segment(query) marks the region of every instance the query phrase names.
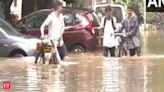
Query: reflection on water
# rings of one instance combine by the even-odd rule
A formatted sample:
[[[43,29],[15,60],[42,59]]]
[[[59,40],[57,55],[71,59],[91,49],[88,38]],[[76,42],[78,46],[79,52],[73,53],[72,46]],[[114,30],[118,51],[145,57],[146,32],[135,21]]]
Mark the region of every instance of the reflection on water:
[[[103,86],[103,92],[118,92],[119,90],[119,65],[118,60],[113,61],[115,62],[111,61],[104,61],[103,70],[103,84],[104,88]]]
[[[164,73],[164,61],[163,63],[164,57],[163,52],[164,52],[162,48],[164,44],[162,43],[163,37],[162,31],[161,33],[144,32],[142,35],[143,56],[139,57],[133,57],[111,58],[105,61],[100,52],[85,53],[75,55],[71,53],[70,58],[72,62],[66,62],[59,65],[52,65],[44,64],[46,65],[38,64],[34,64],[34,58],[30,57],[29,58],[11,59],[4,59],[6,58],[1,59],[0,70],[0,83],[2,84],[3,81],[11,81],[11,92],[164,92],[164,87],[163,89],[164,81],[164,77],[163,79]],[[0,91],[4,91],[1,87]]]
[[[143,54],[152,54],[159,55],[164,54],[164,48],[163,50],[164,46],[164,42],[163,44],[164,38],[164,31],[153,32],[145,31],[147,32],[142,32],[142,45],[143,49],[142,47]]]

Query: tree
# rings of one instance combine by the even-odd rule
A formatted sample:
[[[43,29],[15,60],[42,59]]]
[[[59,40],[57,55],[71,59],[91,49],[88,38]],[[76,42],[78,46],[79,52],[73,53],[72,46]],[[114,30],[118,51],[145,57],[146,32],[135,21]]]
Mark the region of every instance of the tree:
[[[138,17],[139,24],[141,24],[143,21],[143,15],[142,17],[143,12],[141,12],[141,9],[145,6],[143,4],[143,0],[115,0],[115,3],[119,4],[117,3],[122,4],[126,7],[128,6],[132,6],[134,10],[135,13]]]
[[[3,13],[5,15],[5,19],[6,21],[11,22],[10,11],[10,7],[13,1],[14,0],[7,0],[9,1],[3,0],[1,0],[3,6],[2,6],[4,10]]]
[[[72,3],[72,7],[81,8],[85,7],[84,6],[83,0],[77,0]]]
[[[134,7],[133,8],[134,12],[138,17],[138,21],[140,25],[143,21],[142,12],[141,14],[140,7],[140,3],[139,5],[138,1],[132,1],[130,2],[129,2],[128,6]]]

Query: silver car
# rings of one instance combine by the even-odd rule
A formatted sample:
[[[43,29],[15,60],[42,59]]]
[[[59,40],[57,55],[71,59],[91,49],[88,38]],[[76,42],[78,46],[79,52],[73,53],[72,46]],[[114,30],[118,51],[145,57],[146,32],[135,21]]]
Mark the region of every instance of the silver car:
[[[38,41],[39,43],[39,39],[33,38],[23,35],[20,33],[15,30],[17,29],[15,29],[10,25],[4,21],[5,20],[0,19],[0,57],[16,57],[20,56],[18,57],[23,56],[34,56],[36,52],[36,45]]]

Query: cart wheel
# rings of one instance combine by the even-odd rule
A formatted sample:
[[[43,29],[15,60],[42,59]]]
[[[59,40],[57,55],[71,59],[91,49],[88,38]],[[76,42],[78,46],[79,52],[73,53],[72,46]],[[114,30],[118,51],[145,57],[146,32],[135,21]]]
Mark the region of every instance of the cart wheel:
[[[41,57],[42,57],[43,64],[45,64],[45,53],[42,53]]]
[[[49,61],[49,64],[54,64],[54,58],[52,54]]]
[[[37,53],[36,57],[35,58],[35,64],[37,64],[38,59],[40,55],[40,53]]]
[[[55,64],[59,64],[59,61],[57,60],[56,53],[54,53],[53,56],[53,63]]]
[[[51,56],[49,61],[49,65],[52,64],[52,60],[53,62],[52,57],[53,56]]]

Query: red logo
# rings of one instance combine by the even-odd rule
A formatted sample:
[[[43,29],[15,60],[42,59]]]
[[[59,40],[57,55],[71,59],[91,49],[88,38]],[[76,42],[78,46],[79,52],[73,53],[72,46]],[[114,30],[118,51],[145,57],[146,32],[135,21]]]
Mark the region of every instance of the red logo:
[[[6,81],[4,82],[3,83],[3,89],[5,90],[9,90],[10,89],[10,85],[11,83]]]

